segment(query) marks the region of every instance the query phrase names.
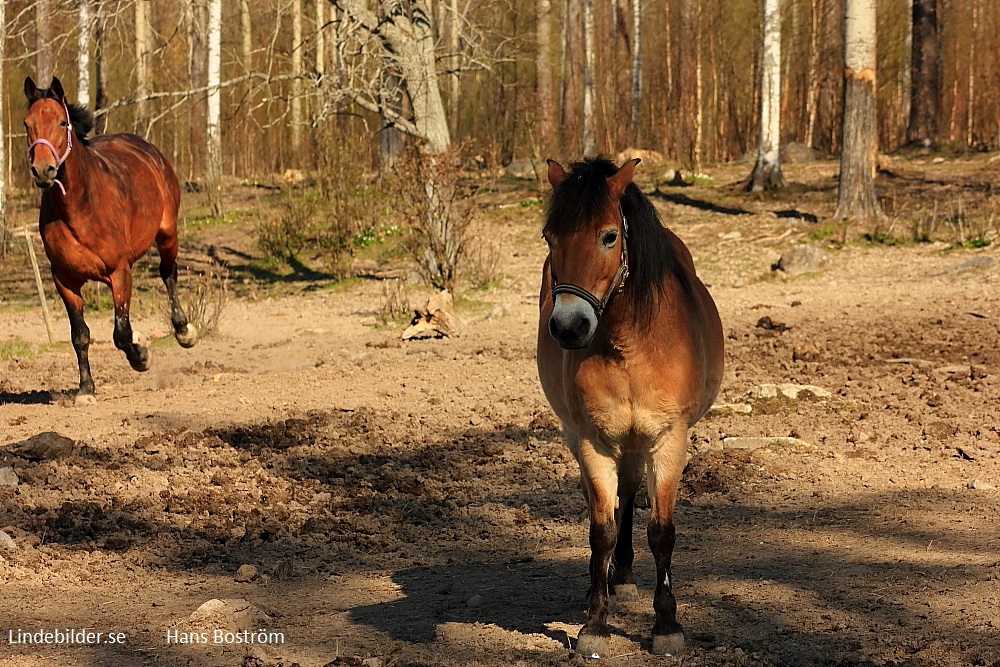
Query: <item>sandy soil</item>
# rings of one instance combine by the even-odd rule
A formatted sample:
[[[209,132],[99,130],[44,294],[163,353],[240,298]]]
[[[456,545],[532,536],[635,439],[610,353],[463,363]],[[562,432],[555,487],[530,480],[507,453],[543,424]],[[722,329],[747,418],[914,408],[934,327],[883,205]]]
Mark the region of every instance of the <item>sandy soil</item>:
[[[370,279],[333,287],[295,282],[230,301],[219,333],[190,350],[157,341],[150,372],[135,374],[112,344],[110,318],[92,315],[92,363],[100,401],[84,410],[71,406],[76,367],[69,345],[38,346],[0,361],[0,468],[12,466],[19,483],[0,487],[0,526],[15,544],[0,542],[0,665],[267,665],[568,665],[583,662],[568,649],[581,624],[587,582],[587,523],[575,463],[565,450],[534,373],[534,343],[538,274],[543,255],[537,205],[505,208],[492,219],[503,252],[498,287],[469,294],[458,312],[467,322],[459,338],[399,343],[400,324],[375,325],[382,284]],[[721,311],[727,335],[727,371],[719,403],[752,404],[753,411],[716,410],[694,428],[680,507],[673,578],[690,649],[679,660],[648,655],[653,576],[640,507],[635,538],[641,599],[616,608],[609,665],[1000,665],[1000,491],[1000,376],[1000,267],[994,248],[948,250],[943,243],[889,247],[859,243],[829,249],[831,262],[820,271],[785,279],[773,277],[769,266],[783,250],[809,239],[818,224],[774,214],[799,204],[763,199],[736,200],[747,214],[737,216],[728,184],[656,200],[664,219],[688,243]],[[10,644],[8,631],[85,627],[124,634],[123,644],[69,646]],[[263,645],[167,644],[167,632],[193,633],[240,626],[283,633],[284,643]],[[0,309],[0,342],[45,340],[37,305]],[[828,217],[832,163],[785,174],[820,184],[804,197],[807,212]],[[758,384],[787,382],[818,385],[831,397],[747,398]],[[723,438],[794,436],[806,444],[745,449],[725,447]],[[191,619],[211,599],[246,600],[249,610]],[[221,229],[189,240],[192,255],[225,236],[246,233]],[[137,318],[136,327],[151,334],[164,328],[155,312]],[[244,563],[258,569],[253,581],[235,581]],[[66,342],[69,325],[59,309],[56,332]],[[515,202],[525,194],[509,193],[486,205]],[[790,329],[758,327],[764,316]],[[698,207],[714,197],[730,204]]]

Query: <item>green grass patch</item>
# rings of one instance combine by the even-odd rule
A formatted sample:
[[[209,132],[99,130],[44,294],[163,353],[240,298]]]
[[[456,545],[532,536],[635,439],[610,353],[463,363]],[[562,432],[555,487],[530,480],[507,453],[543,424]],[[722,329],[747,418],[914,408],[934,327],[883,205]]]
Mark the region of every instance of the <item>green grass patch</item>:
[[[32,358],[36,355],[33,344],[18,339],[0,343],[0,361],[8,361],[16,359],[28,359]]]

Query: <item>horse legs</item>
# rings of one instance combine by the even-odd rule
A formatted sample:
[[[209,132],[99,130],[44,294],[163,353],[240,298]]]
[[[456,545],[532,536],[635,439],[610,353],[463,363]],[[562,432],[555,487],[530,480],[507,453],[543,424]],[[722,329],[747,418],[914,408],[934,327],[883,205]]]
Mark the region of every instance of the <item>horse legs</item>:
[[[606,654],[610,631],[607,621],[610,606],[609,589],[609,567],[617,536],[617,529],[615,521],[615,505],[618,470],[617,461],[606,454],[598,452],[591,442],[584,440],[579,445],[578,459],[581,469],[581,477],[589,507],[590,519],[589,543],[591,548],[590,571],[591,584],[588,595],[587,608],[588,619],[578,635],[577,652],[589,657],[599,657]]]
[[[136,341],[130,323],[129,313],[132,290],[132,280],[130,268],[126,267],[117,269],[110,277],[110,283],[115,311],[113,339],[116,347],[124,352],[132,368],[140,372],[148,370],[150,366],[149,352]]]
[[[644,461],[636,454],[628,451],[622,458],[619,468],[618,491],[618,506],[615,517],[618,528],[618,534],[611,567],[611,586],[617,600],[638,600],[639,596],[632,570],[634,555],[632,535],[635,498],[643,477]]]
[[[77,358],[80,378],[79,389],[75,400],[78,405],[85,405],[94,402],[95,388],[91,373],[89,361],[90,330],[85,321],[83,300],[80,290],[83,284],[76,284],[71,287],[63,283],[58,276],[52,275],[58,292],[63,301],[66,308],[71,328],[71,339]]]
[[[648,539],[655,563],[657,580],[654,596],[655,621],[652,632],[652,653],[662,655],[677,655],[684,647],[683,629],[676,621],[676,602],[672,591],[671,568],[672,553],[675,542],[675,528],[673,520],[677,486],[686,459],[687,429],[678,423],[657,442],[648,455],[648,490],[651,506],[651,511],[648,529]]]
[[[176,289],[178,271],[177,264],[178,246],[176,232],[176,226],[171,233],[162,229],[157,233],[156,242],[160,257],[159,273],[165,285],[170,305],[170,318],[176,340],[182,347],[187,348],[193,347],[197,340],[197,330],[188,320],[179,302]]]

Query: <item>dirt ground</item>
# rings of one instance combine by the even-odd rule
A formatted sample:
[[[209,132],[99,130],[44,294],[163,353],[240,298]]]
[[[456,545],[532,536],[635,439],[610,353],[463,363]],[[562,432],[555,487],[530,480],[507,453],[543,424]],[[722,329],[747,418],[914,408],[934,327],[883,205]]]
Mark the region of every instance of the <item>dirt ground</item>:
[[[0,487],[0,550],[0,666],[393,666],[581,664],[569,648],[581,625],[587,584],[587,520],[576,471],[536,380],[534,356],[538,277],[545,246],[538,238],[540,211],[530,184],[491,194],[482,205],[502,253],[497,282],[459,301],[464,333],[455,339],[399,342],[403,323],[376,324],[384,287],[379,279],[251,285],[229,302],[219,332],[186,351],[167,340],[152,344],[153,368],[137,375],[112,345],[109,313],[91,314],[91,359],[100,400],[86,409],[72,406],[76,369],[62,307],[55,308],[58,345],[49,346],[24,265],[7,271],[6,284],[28,286],[0,307],[0,426],[0,469],[11,466],[17,483]],[[779,199],[737,196],[732,186],[746,167],[718,167],[713,182],[653,196],[664,220],[686,241],[720,309],[727,335],[726,376],[718,403],[738,405],[713,411],[692,430],[689,464],[678,509],[674,588],[689,647],[680,659],[649,656],[653,567],[645,542],[645,502],[635,523],[640,600],[615,609],[609,665],[759,665],[904,666],[1000,665],[1000,490],[1000,265],[996,244],[971,250],[940,242],[890,245],[817,232],[832,214],[835,162],[785,166],[786,177],[807,186]],[[881,178],[897,233],[934,207],[960,206],[963,195],[990,211],[997,172],[977,163],[912,161]],[[185,237],[187,258],[253,253],[245,227],[207,229]],[[122,643],[81,646],[12,644],[19,631],[83,627],[122,634]],[[783,278],[769,270],[781,252],[801,242],[827,250],[831,260],[820,270]],[[214,644],[211,630],[242,627],[282,633],[283,644]],[[764,383],[807,383],[828,391],[788,398],[754,398],[751,392]],[[727,446],[724,437],[794,437],[804,442],[747,449]],[[212,599],[246,601],[203,618],[191,615]],[[134,321],[149,336],[165,329],[154,308]],[[167,643],[173,637],[208,633],[208,644]],[[409,299],[416,305],[429,291],[413,284]],[[788,327],[758,327],[763,317]]]

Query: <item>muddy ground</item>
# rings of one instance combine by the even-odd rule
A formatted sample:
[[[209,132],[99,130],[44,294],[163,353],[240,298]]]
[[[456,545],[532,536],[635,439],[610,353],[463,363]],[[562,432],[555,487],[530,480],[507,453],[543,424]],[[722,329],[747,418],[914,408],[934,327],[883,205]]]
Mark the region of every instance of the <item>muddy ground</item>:
[[[91,314],[92,360],[100,400],[88,408],[72,407],[77,375],[64,313],[55,307],[58,345],[48,345],[24,261],[6,261],[0,328],[0,462],[17,476],[0,490],[0,547],[0,665],[268,665],[569,665],[583,661],[569,650],[583,619],[587,574],[587,521],[576,472],[535,378],[534,345],[538,276],[544,251],[534,185],[508,185],[483,199],[483,217],[501,251],[497,280],[488,290],[467,290],[458,307],[465,329],[457,339],[399,342],[404,322],[377,323],[384,285],[376,273],[342,284],[293,276],[275,282],[239,276],[218,333],[183,351],[168,339],[152,344],[153,369],[137,375],[112,345],[109,312]],[[879,181],[892,216],[878,229],[840,229],[832,225],[835,162],[786,165],[785,176],[803,186],[777,200],[734,194],[743,166],[709,169],[716,180],[688,189],[664,188],[653,198],[666,222],[688,243],[720,309],[727,335],[726,375],[719,402],[738,405],[712,412],[692,430],[689,463],[678,508],[673,580],[689,649],[680,659],[648,655],[653,577],[641,504],[635,537],[640,600],[617,607],[608,665],[1000,665],[1000,383],[1000,264],[995,247],[954,247],[961,224],[994,241],[992,186],[998,173],[982,160],[898,163]],[[183,236],[191,271],[209,254],[236,262],[255,253],[248,229],[236,223]],[[121,634],[122,643],[76,646],[10,644],[11,632],[84,627]],[[242,627],[283,633],[284,642],[264,645],[167,644],[167,636]],[[802,242],[829,252],[829,262],[817,271],[781,278],[769,269],[781,252]],[[831,393],[756,399],[749,393],[764,383],[808,383]],[[725,446],[725,437],[793,437],[803,442],[746,449]],[[134,324],[151,337],[165,331],[160,307],[146,307]],[[212,599],[246,601],[202,619],[191,615]],[[919,244],[907,240],[964,206]],[[410,285],[411,303],[427,297],[426,287]],[[886,231],[906,242],[889,246]]]

